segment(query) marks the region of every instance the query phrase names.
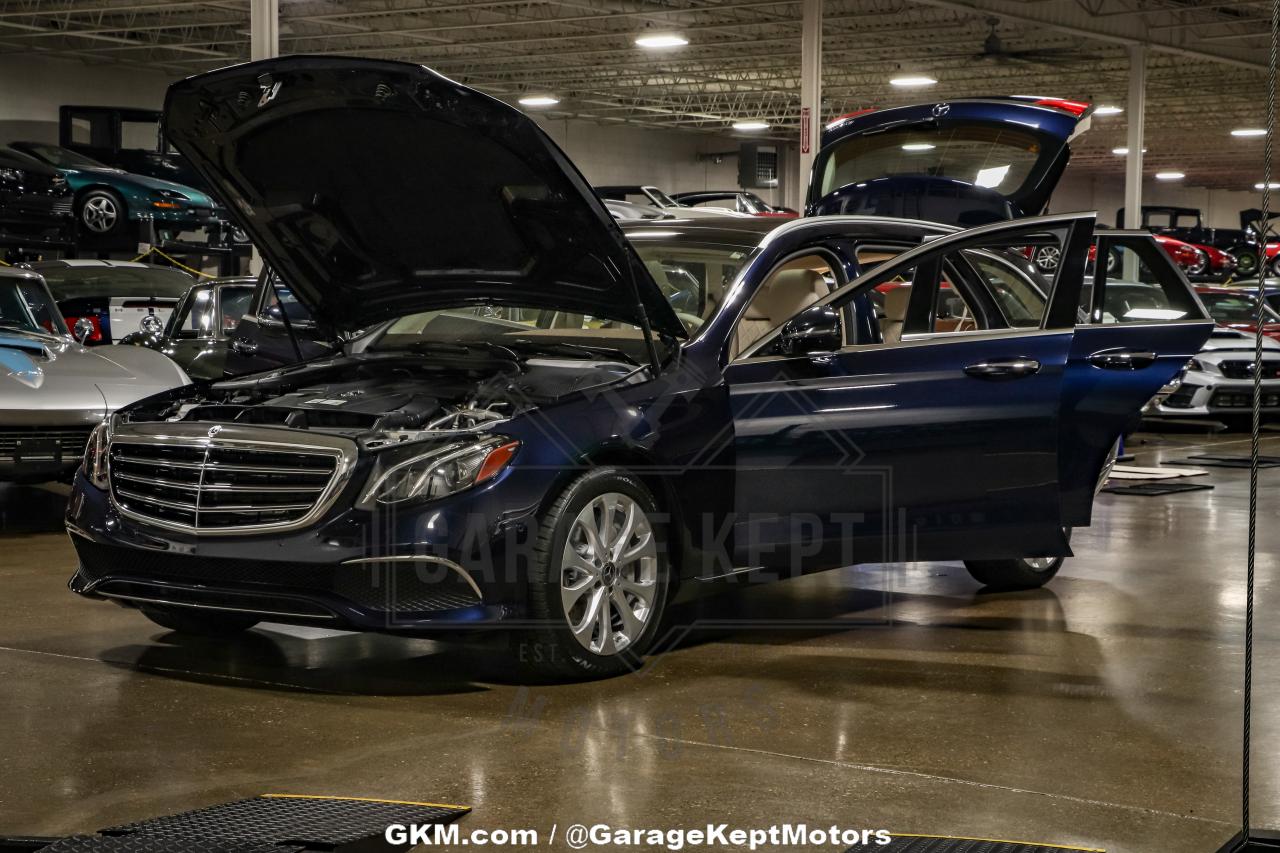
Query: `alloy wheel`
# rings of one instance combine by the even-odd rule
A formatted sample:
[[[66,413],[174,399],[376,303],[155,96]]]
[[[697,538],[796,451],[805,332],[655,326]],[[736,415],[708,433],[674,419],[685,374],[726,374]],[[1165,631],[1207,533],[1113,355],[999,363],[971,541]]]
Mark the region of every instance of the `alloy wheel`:
[[[650,620],[658,591],[657,545],[652,525],[645,511],[633,498],[619,492],[610,492],[594,497],[578,514],[571,525],[562,556],[560,576],[562,605],[570,630],[581,645],[594,654],[608,656],[619,653],[637,641]]]
[[[1058,268],[1060,261],[1060,249],[1055,246],[1043,246],[1036,251],[1035,256],[1035,262],[1038,268],[1044,272],[1053,272]]]
[[[1026,558],[1025,561],[1028,567],[1036,571],[1045,571],[1052,568],[1057,559],[1053,557],[1040,557],[1038,558]]]
[[[106,195],[96,195],[86,201],[82,208],[81,217],[85,226],[96,233],[104,234],[110,232],[114,227],[120,215],[116,204],[113,199]]]

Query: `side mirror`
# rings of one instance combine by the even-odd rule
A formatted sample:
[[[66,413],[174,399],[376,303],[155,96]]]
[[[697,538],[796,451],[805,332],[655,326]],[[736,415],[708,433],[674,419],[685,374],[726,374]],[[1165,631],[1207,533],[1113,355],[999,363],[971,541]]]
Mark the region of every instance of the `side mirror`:
[[[782,326],[779,336],[778,348],[782,355],[834,352],[843,346],[842,324],[837,310],[828,305],[815,305],[806,309]]]
[[[79,343],[84,344],[90,336],[94,333],[95,329],[94,325],[90,319],[86,317],[82,317],[77,319],[72,330],[74,339]]]

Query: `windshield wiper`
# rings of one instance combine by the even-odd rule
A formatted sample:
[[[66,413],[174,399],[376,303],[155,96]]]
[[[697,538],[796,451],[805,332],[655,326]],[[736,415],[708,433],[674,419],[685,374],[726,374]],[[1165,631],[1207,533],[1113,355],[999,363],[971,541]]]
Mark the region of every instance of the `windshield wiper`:
[[[420,340],[407,345],[406,349],[414,352],[447,355],[469,356],[479,351],[506,361],[519,361],[516,353],[508,347],[487,341],[478,340],[466,341],[444,341]]]
[[[544,342],[525,339],[517,339],[509,342],[527,351],[595,357],[601,356],[623,361],[630,364],[639,364],[635,358],[620,349],[559,341],[550,341]]]

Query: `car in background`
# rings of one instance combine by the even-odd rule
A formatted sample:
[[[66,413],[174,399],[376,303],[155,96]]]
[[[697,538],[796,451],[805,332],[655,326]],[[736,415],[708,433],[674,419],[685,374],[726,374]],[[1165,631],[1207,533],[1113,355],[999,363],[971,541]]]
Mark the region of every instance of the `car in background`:
[[[643,185],[608,185],[593,187],[597,197],[606,202],[623,202],[653,209],[663,214],[687,219],[709,217],[721,217],[727,214],[734,215],[730,208],[707,210],[683,207],[658,187]]]
[[[198,283],[192,286],[161,329],[139,329],[123,337],[117,343],[143,346],[156,350],[172,359],[193,379],[218,379],[223,377],[226,367],[229,343],[244,315],[249,311],[259,280],[253,277],[233,277]]]
[[[1144,409],[1143,416],[1166,418],[1209,418],[1224,423],[1229,429],[1246,430],[1251,429],[1256,335],[1231,328],[1221,327],[1214,331],[1201,349]],[[1280,415],[1280,342],[1264,336],[1263,343],[1261,410],[1264,422],[1274,420]]]
[[[65,249],[74,245],[73,193],[65,178],[55,169],[25,154],[0,147],[0,261],[5,247],[34,250],[50,248]]]
[[[1195,288],[1197,294],[1212,318],[1220,325],[1234,330],[1252,333],[1258,331],[1257,315],[1258,309],[1256,293],[1242,288],[1208,287],[1203,286]],[[1280,340],[1280,314],[1268,304],[1262,306],[1263,317],[1262,334],[1269,338]]]
[[[207,194],[191,187],[109,166],[86,155],[56,145],[33,142],[13,142],[10,147],[60,171],[74,193],[74,209],[82,236],[112,244],[131,244],[150,241],[152,235],[143,229],[144,223],[153,223],[158,236],[176,235],[181,232],[211,228],[221,235],[225,225],[223,212]]]
[[[72,340],[43,279],[36,273],[24,269],[0,267],[0,481],[39,482],[67,478],[79,465],[91,431],[116,409],[145,397],[190,382],[181,369],[158,353],[130,348],[90,350]]]
[[[182,155],[171,148],[162,130],[161,111],[143,108],[91,105],[62,105],[59,109],[59,146],[132,174],[143,175],[207,191],[207,184]]]
[[[726,208],[735,212],[755,216],[768,216],[784,218],[793,218],[797,216],[797,212],[788,208],[774,206],[769,204],[756,194],[743,190],[729,190],[727,191],[695,191],[672,194],[671,198],[684,207],[706,207]]]
[[[76,331],[77,339],[89,346],[111,344],[136,331],[161,331],[176,307],[193,283],[193,276],[173,268],[134,262],[81,259],[38,261],[27,266],[45,278],[67,326]]]
[[[658,220],[675,218],[674,214],[668,212],[650,205],[643,205],[615,199],[603,199],[604,206],[616,220]]]

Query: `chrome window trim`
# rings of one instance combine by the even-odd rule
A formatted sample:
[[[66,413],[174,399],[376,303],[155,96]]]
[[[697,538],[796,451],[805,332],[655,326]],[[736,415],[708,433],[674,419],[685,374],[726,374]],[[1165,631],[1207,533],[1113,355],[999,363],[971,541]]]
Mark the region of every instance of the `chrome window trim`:
[[[969,332],[949,332],[917,333],[893,343],[850,345],[831,352],[785,356],[740,356],[728,366],[740,364],[761,364],[794,359],[811,360],[815,358],[827,358],[871,351],[896,350],[976,340],[995,340],[1016,337],[1020,339],[1035,336],[1070,335],[1074,333],[1074,328],[1052,329],[1028,328],[1003,328],[990,330],[976,330]]]
[[[251,535],[291,531],[311,525],[326,513],[349,482],[358,458],[358,449],[353,441],[340,437],[279,428],[193,422],[183,423],[117,424],[112,432],[107,450],[110,504],[123,516],[149,526],[201,536]],[[207,528],[150,516],[130,510],[117,501],[114,477],[110,470],[110,455],[117,444],[144,443],[204,449],[217,448],[305,453],[332,456],[335,461],[334,471],[310,510],[298,519],[289,521]],[[210,430],[216,426],[217,430],[211,437]]]

